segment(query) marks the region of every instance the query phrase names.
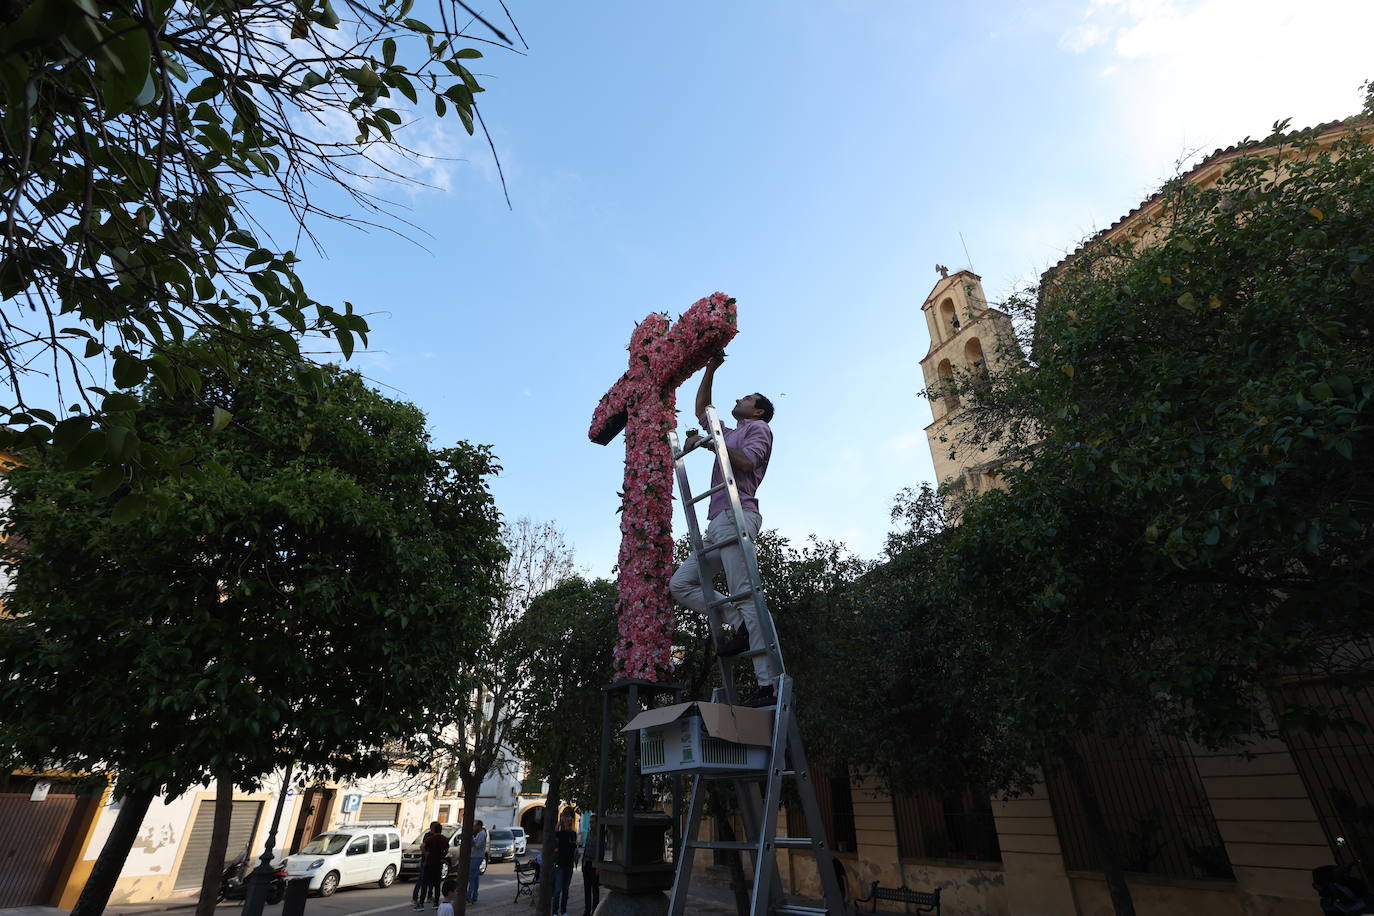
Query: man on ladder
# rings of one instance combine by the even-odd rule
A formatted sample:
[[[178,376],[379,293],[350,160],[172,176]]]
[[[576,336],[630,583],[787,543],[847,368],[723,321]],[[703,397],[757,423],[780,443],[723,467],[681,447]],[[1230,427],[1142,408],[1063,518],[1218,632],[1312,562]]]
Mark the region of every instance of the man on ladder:
[[[722,426],[724,437],[750,538],[757,537],[761,524],[757,495],[771,456],[773,436],[769,425],[774,413],[772,401],[757,392],[737,400],[731,414],[738,421],[735,427]],[[749,597],[725,605],[725,618],[736,630],[733,638],[716,645],[719,655],[736,655],[751,649],[758,689],[742,700],[743,705],[759,707],[772,705],[775,698],[774,683],[777,673],[765,648],[763,629],[758,623],[756,602]],[[673,596],[681,605],[706,615],[710,603],[725,600],[708,581],[703,583],[698,558],[694,553],[676,572],[669,585]],[[708,526],[703,539],[706,546],[735,538],[736,530],[727,492],[722,487],[711,496],[708,511]],[[732,595],[744,591],[751,581],[741,545],[735,543],[718,551]],[[708,362],[696,396],[695,407],[700,423],[706,425],[706,408],[711,404],[714,372],[725,361],[723,352]],[[711,484],[714,489],[724,482],[720,464],[715,464]],[[683,453],[693,450],[705,440],[695,435],[686,442]]]

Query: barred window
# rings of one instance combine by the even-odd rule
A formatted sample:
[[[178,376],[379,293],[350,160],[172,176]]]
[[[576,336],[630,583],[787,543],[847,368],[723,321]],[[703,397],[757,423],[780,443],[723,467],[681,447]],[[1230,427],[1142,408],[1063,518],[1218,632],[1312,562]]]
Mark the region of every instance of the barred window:
[[[1190,747],[1184,742],[1161,734],[1152,729],[1141,735],[1109,738],[1085,735],[1078,738],[1078,747],[1126,872],[1190,879],[1233,879],[1232,869]],[[1103,866],[1077,791],[1062,764],[1046,768],[1046,784],[1067,868],[1100,872]]]
[[[933,858],[983,862],[1001,862],[1001,854],[989,795],[985,792],[967,788],[957,792],[940,794],[927,790],[896,794],[892,798],[900,858]]]
[[[1323,731],[1295,731],[1287,736],[1288,745],[1328,841],[1334,848],[1336,837],[1344,837],[1347,848],[1336,855],[1340,861],[1349,861],[1354,856],[1365,862],[1374,862],[1374,691],[1369,688],[1348,688],[1335,685],[1328,681],[1285,684],[1277,692],[1289,707],[1320,709],[1350,721],[1345,728],[1330,728]]]
[[[855,852],[857,848],[856,830],[852,792],[846,768],[841,775],[831,776],[813,766],[810,772],[826,835],[834,852]],[[813,834],[807,826],[803,806],[792,792],[785,802],[788,815],[789,833],[793,836],[809,836]]]

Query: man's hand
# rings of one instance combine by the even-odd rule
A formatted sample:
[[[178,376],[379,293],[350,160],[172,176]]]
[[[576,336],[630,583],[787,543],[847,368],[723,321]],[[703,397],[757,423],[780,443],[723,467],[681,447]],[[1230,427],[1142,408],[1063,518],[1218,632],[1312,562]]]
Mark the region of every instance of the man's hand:
[[[703,417],[706,407],[711,404],[713,378],[715,370],[722,365],[725,359],[725,352],[721,350],[714,354],[707,363],[698,390],[695,403],[695,413],[698,418]]]

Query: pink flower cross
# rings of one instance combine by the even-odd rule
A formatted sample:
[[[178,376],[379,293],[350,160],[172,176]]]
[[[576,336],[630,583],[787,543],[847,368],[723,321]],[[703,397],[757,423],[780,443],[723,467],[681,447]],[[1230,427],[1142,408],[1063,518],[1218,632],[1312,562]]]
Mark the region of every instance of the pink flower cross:
[[[635,327],[629,346],[629,368],[602,398],[594,413],[588,437],[598,444],[607,445],[624,429],[626,454],[620,525],[622,536],[618,564],[618,613],[620,637],[615,650],[617,673],[622,677],[656,680],[670,669],[674,620],[673,605],[668,588],[673,569],[672,511],[673,461],[667,435],[676,425],[675,390],[730,342],[737,332],[735,300],[718,292],[696,302],[672,325],[665,314],[653,313]]]

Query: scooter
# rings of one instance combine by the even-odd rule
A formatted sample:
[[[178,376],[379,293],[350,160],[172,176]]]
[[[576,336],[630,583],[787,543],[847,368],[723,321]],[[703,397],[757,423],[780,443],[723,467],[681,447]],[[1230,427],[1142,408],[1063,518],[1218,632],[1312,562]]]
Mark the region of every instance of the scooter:
[[[243,899],[247,897],[248,878],[251,873],[249,850],[246,846],[241,854],[231,862],[227,864],[223,873],[218,900],[235,899]],[[287,873],[282,866],[274,869],[267,891],[266,903],[270,905],[279,903],[284,899],[286,888]]]
[[[1366,882],[1354,875],[1355,868],[1362,867],[1357,857],[1351,861],[1313,868],[1313,887],[1318,892],[1322,911],[1325,916],[1359,916],[1363,914],[1374,914],[1374,899]],[[1336,842],[1338,853],[1347,845],[1344,837],[1337,837]]]

